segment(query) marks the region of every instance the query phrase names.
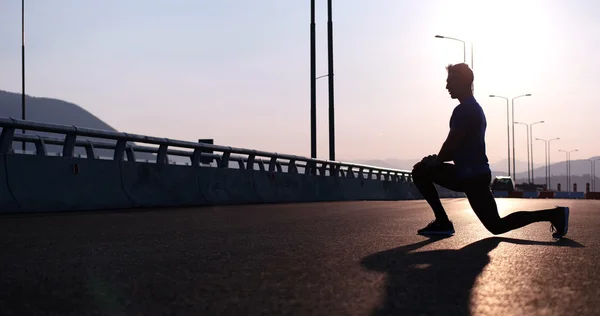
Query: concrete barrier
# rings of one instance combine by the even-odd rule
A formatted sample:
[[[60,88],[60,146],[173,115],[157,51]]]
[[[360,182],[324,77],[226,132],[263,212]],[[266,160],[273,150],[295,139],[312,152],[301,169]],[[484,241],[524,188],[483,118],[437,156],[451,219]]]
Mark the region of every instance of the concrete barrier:
[[[596,199],[600,200],[600,192],[587,192],[585,196],[586,199]]]
[[[4,166],[7,172],[0,173],[0,212],[27,212],[101,210],[139,207],[235,204],[302,202],[367,200],[402,200],[422,198],[413,182],[393,182],[368,179],[265,172],[261,171],[206,167],[197,167],[136,162],[56,157],[50,156],[9,155],[0,157],[0,166]],[[441,198],[464,197],[463,193],[451,191],[437,186]]]
[[[131,208],[133,204],[124,192],[122,186],[119,163],[114,161],[104,160],[91,160],[75,158],[34,156],[26,155],[6,155],[6,161],[8,186],[20,206],[19,211],[25,212],[30,211],[92,210],[123,208]]]
[[[189,166],[130,162],[125,161],[121,163],[121,175],[123,183],[123,189],[133,202],[136,207],[177,206],[188,206],[205,204],[207,200],[200,190],[198,174],[198,168],[193,168]]]
[[[550,198],[554,198],[555,196],[555,192],[551,191],[543,191],[539,192],[538,198],[546,198],[544,199]]]
[[[507,198],[509,196],[509,192],[507,191],[494,191],[493,193],[494,197],[499,198]]]
[[[251,170],[241,170],[222,168],[199,168],[197,173],[201,193],[206,200],[206,204],[210,205],[227,204],[245,204],[260,203],[261,199],[255,190],[255,184],[253,178],[253,172],[260,172]]]
[[[7,173],[6,174],[7,168],[5,155],[0,155],[0,212],[17,212],[20,208],[8,186]]]
[[[585,192],[570,192],[570,198],[577,199],[585,199]]]
[[[511,198],[523,198],[524,193],[522,192],[524,191],[511,191],[513,192],[509,192],[508,197]]]
[[[564,199],[584,199],[585,197],[585,193],[583,192],[556,192],[555,194],[555,198]]]
[[[537,198],[539,195],[540,194],[536,191],[524,191],[523,194],[523,198]]]

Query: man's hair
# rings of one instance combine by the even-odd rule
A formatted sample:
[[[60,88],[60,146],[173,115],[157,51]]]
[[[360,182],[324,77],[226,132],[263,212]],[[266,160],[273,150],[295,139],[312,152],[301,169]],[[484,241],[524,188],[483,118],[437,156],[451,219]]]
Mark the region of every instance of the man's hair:
[[[466,63],[461,63],[457,64],[449,64],[446,68],[449,77],[453,78],[457,80],[465,85],[471,86],[474,80],[474,76],[473,72]]]

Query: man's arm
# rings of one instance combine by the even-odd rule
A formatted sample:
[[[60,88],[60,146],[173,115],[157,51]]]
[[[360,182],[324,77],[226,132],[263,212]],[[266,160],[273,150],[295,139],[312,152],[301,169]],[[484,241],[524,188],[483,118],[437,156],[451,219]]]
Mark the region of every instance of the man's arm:
[[[439,152],[437,156],[437,162],[440,163],[453,160],[453,155],[456,149],[461,142],[467,134],[467,129],[465,125],[460,125],[451,129]]]

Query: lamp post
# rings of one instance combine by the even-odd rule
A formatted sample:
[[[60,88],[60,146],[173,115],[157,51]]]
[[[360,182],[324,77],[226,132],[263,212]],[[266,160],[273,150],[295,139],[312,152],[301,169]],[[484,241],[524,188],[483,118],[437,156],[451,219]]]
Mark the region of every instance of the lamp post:
[[[311,115],[311,158],[316,159],[317,157],[317,151],[316,110],[316,42],[315,29],[316,31],[315,22],[315,0],[311,0],[311,7],[310,38],[310,90],[311,107],[310,111]]]
[[[567,187],[568,191],[566,192],[570,192],[571,188],[570,187],[571,184],[570,179],[570,153],[578,151],[578,149],[568,151],[559,149],[558,151],[565,152],[566,154],[566,161],[567,179]]]
[[[551,190],[551,142],[555,140],[560,140],[560,138],[554,138],[548,140],[548,154],[547,152],[548,158],[548,185]]]
[[[529,148],[530,150],[529,143],[529,133],[530,129],[529,128],[529,124],[524,123],[520,122],[514,122],[514,124],[520,124],[526,126],[527,136],[527,179],[528,183],[531,183],[530,176],[530,155]],[[513,147],[514,149],[515,145],[513,142]]]
[[[532,140],[533,136],[533,131],[532,129],[534,125],[544,123],[544,121],[539,121],[537,122],[531,123],[529,127],[530,131],[529,134],[530,140],[529,138],[531,153],[531,174],[532,182],[535,186],[534,169],[534,161],[533,142]]]
[[[26,120],[25,90],[25,44],[24,21],[24,0],[22,0],[22,13],[22,50],[22,104],[22,120]],[[26,142],[24,141],[23,140],[22,145],[23,154],[25,154],[26,148]],[[25,130],[23,128],[22,133],[25,134]]]
[[[327,0],[327,18],[328,16],[327,27],[328,57],[328,79],[329,101],[329,160],[335,160],[335,129],[334,125],[335,119],[334,114],[334,90],[333,67],[333,33],[332,10],[332,0]],[[326,76],[316,77],[316,65],[315,13],[315,0],[311,0],[311,4],[310,43],[310,63],[311,109],[311,158],[316,158],[317,154],[316,117],[316,79]]]
[[[511,160],[510,151],[510,125],[509,104],[509,99],[505,97],[501,96],[491,95],[488,97],[494,97],[501,98],[506,100],[506,106],[507,114],[506,118],[507,122],[507,161],[508,169],[507,167],[508,172],[507,175],[511,177],[511,167],[510,158]]]
[[[535,138],[535,140],[544,141],[545,145],[545,184],[547,188],[547,190],[549,190],[548,175],[548,141],[544,139],[539,138]]]
[[[546,163],[545,161],[546,177],[546,181],[547,189],[551,191],[551,187],[550,162],[550,152],[549,148],[550,146],[550,142],[554,140],[558,140],[560,138],[556,138],[548,140],[539,138],[534,138],[537,140],[546,142],[545,143],[545,157]]]
[[[332,0],[328,0],[328,20],[327,24],[328,36],[328,70],[329,78],[328,76],[329,96],[329,143],[330,155],[329,160],[334,161],[335,159],[335,129],[334,125],[335,121],[334,116],[334,85],[333,50],[333,33],[332,10]]]
[[[596,192],[596,188],[595,181],[596,183],[595,168],[595,162],[600,160],[600,158],[592,160],[593,168],[593,178],[592,185],[591,183],[594,192]]]
[[[531,96],[531,94],[524,94],[515,97],[511,99],[512,109],[512,133],[513,153],[513,179],[517,178],[516,177],[516,171],[515,148],[515,138],[514,127],[515,123],[514,118],[515,120],[514,107],[514,100],[518,98],[527,96]]]
[[[439,35],[435,35],[435,38],[448,39],[457,41],[462,42],[463,46],[463,62],[466,63],[466,42],[463,40],[456,38]],[[471,69],[474,69],[473,62],[473,45],[471,42]]]
[[[590,162],[590,181],[591,191],[593,191],[593,175],[594,165],[594,161],[591,159],[587,159],[588,162]]]

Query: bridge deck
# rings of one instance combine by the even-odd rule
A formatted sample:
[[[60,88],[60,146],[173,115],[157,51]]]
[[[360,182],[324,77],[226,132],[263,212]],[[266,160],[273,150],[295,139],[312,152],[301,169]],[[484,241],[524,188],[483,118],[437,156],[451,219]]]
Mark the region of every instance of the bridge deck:
[[[497,199],[503,215],[513,211],[552,207],[558,202],[572,207],[569,239],[558,242],[552,240],[548,223],[539,223],[496,237],[487,232],[474,216],[464,199],[444,201],[457,231],[454,237],[432,241],[414,233],[433,218],[424,201],[378,202],[356,202],[218,207],[112,212],[11,216],[0,216],[0,315],[64,314],[141,315],[169,314],[188,315],[257,315],[261,314],[368,315],[377,312],[400,315],[597,315],[600,310],[600,243],[597,236],[600,229],[600,201]]]

